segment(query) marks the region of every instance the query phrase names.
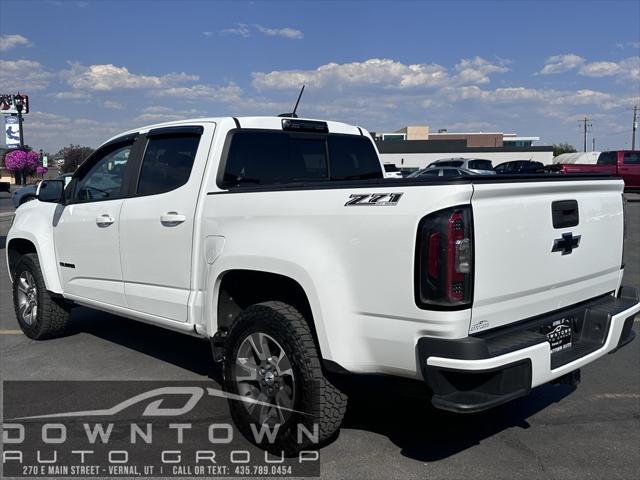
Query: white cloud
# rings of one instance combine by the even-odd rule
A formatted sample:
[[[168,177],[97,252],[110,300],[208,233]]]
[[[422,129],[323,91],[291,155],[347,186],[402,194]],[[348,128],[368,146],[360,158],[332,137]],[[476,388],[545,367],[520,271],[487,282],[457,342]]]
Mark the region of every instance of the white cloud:
[[[444,84],[448,77],[446,69],[438,64],[416,64],[408,65],[388,59],[379,59],[375,58],[360,62],[355,62],[342,64],[332,63],[322,65],[313,70],[290,70],[253,73],[253,86],[259,89],[287,89],[298,88],[303,84],[319,88],[325,87],[338,88],[346,86],[360,86],[375,85],[400,88],[437,86]]]
[[[461,83],[468,84],[478,84],[487,83],[490,81],[489,74],[496,73],[504,73],[510,70],[505,66],[508,62],[504,60],[500,60],[494,63],[477,56],[472,59],[462,59],[455,67],[456,72],[457,70],[456,80]]]
[[[206,112],[202,110],[196,109],[183,110],[170,108],[163,106],[150,106],[143,109],[139,115],[134,120],[139,124],[148,124],[159,123],[205,116]]]
[[[225,29],[220,31],[220,35],[238,35],[244,37],[249,37],[251,34],[249,25],[240,23],[234,27]]]
[[[13,61],[4,60],[0,60],[0,83],[5,91],[21,91],[25,92],[43,90],[48,86],[52,76],[51,72],[46,71],[42,65],[36,61],[22,59]]]
[[[59,92],[53,93],[47,95],[58,100],[86,101],[92,98],[91,94],[81,91],[63,91]]]
[[[110,100],[105,100],[102,105],[105,108],[117,110],[121,110],[125,108],[125,106],[121,103],[116,101]]]
[[[21,35],[17,34],[12,34],[8,35],[0,35],[0,51],[7,51],[18,46],[31,46],[32,44],[27,38]]]
[[[268,36],[277,36],[290,39],[301,39],[304,37],[303,32],[297,29],[292,28],[288,27],[282,28],[269,28],[259,25],[255,25],[255,28],[260,32]]]
[[[260,33],[267,36],[272,36],[290,39],[302,39],[304,36],[303,32],[297,29],[289,27],[275,28],[266,27],[258,24],[251,25],[243,23],[238,23],[233,27],[221,30],[219,35],[235,35],[247,38],[252,36],[252,33]],[[202,35],[211,36],[212,32],[205,31]]]
[[[153,89],[162,88],[186,82],[196,81],[200,78],[196,75],[189,75],[185,73],[171,73],[159,76],[136,74],[131,73],[126,67],[121,67],[110,64],[84,66],[73,62],[70,70],[63,72],[63,76],[72,88],[83,90],[98,91],[109,91],[117,89]]]
[[[243,93],[242,88],[232,82],[225,86],[221,86],[198,84],[192,86],[176,87],[172,87],[157,91],[155,95],[163,97],[172,97],[190,100],[203,100],[213,102],[233,102],[239,100]]]
[[[538,73],[541,75],[545,75],[561,73],[574,69],[582,65],[585,61],[585,59],[575,54],[564,54],[562,55],[557,55],[548,57],[542,70]]]
[[[640,80],[640,57],[631,57],[617,62],[601,61],[584,64],[580,69],[578,73],[583,76],[596,77],[616,76],[625,79]]]
[[[566,72],[572,70],[576,70],[579,75],[591,77],[600,77],[615,76],[624,79],[631,79],[636,80],[640,79],[640,57],[631,57],[617,62],[613,61],[601,61],[587,62],[584,58],[574,54],[566,54],[549,57],[546,61],[543,69],[537,74],[544,75]]]

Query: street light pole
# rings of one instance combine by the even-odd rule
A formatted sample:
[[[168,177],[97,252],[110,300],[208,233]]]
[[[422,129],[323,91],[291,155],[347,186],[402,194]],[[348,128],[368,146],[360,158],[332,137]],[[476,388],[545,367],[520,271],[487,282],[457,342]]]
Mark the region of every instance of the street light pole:
[[[18,113],[19,132],[20,150],[24,149],[23,123],[22,113],[24,106],[24,97],[18,93],[14,98],[16,109]]]

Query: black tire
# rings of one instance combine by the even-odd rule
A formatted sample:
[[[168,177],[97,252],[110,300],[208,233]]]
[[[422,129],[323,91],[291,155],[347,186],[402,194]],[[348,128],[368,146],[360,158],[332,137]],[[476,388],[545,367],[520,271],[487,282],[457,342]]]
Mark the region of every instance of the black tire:
[[[237,427],[248,440],[266,450],[279,454],[283,452],[290,456],[301,450],[314,448],[330,439],[338,430],[342,422],[347,406],[347,396],[339,390],[324,377],[319,356],[309,324],[298,310],[284,302],[272,301],[253,305],[245,309],[238,317],[232,326],[227,338],[227,354],[224,365],[224,388],[234,395],[251,396],[236,380],[237,362],[240,347],[253,334],[264,334],[280,346],[288,358],[293,374],[294,390],[292,411],[285,412],[287,419],[282,419],[275,442],[260,442],[255,439],[251,424],[260,431],[262,423],[253,418],[248,409],[251,404],[244,401],[230,399],[229,403],[232,417]],[[303,426],[311,433],[317,427],[318,443],[312,441],[302,434],[302,442],[298,442],[299,425]],[[275,399],[267,403],[277,403]],[[277,380],[285,381],[283,376]]]
[[[47,290],[36,254],[24,254],[18,261],[13,274],[13,297],[15,313],[20,327],[26,336],[35,340],[41,340],[58,337],[63,334],[69,321],[70,313],[69,308],[63,300],[52,297]],[[25,300],[28,304],[30,300],[35,299],[36,312],[25,307]],[[29,283],[31,288],[26,288],[22,279],[30,279]]]
[[[36,197],[32,195],[28,195],[23,197],[20,199],[19,205],[23,205],[23,204],[36,199]]]

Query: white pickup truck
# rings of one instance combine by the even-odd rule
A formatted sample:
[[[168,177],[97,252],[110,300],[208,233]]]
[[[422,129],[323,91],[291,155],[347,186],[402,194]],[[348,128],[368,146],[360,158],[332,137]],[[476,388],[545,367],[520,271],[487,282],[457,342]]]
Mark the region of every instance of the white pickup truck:
[[[41,182],[37,200],[19,207],[6,242],[17,319],[26,336],[40,340],[61,334],[73,305],[83,305],[211,340],[214,360],[224,362],[224,381],[233,418],[243,433],[250,437],[250,425],[278,425],[276,445],[293,449],[295,423],[317,428],[320,442],[330,437],[340,426],[348,398],[328,379],[349,372],[393,375],[421,381],[437,408],[459,412],[481,411],[527,394],[535,386],[561,379],[576,381],[579,368],[633,340],[633,317],[640,309],[638,289],[621,286],[624,226],[623,181],[591,176],[485,176],[387,180],[374,143],[365,129],[336,122],[274,117],[247,117],[181,121],[137,129],[110,139],[82,164],[67,187],[56,181]]]

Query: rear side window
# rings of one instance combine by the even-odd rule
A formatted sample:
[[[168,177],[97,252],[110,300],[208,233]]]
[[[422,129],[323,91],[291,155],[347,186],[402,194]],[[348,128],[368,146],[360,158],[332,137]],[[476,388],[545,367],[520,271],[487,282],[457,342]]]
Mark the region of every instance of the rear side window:
[[[597,164],[611,165],[615,165],[616,164],[617,156],[616,152],[604,152],[599,155],[597,162]]]
[[[268,185],[305,182],[370,178],[382,178],[381,166],[372,144],[366,137],[343,135],[315,135],[293,134],[277,131],[236,131],[231,138],[223,178],[223,187],[229,187],[245,185]]]
[[[384,164],[384,168],[386,172],[398,172],[399,170],[397,166],[393,164]]]
[[[626,164],[640,164],[640,153],[634,152],[627,152],[625,153],[624,154],[623,163]]]
[[[148,141],[141,168],[137,191],[137,195],[152,195],[171,191],[187,183],[192,169],[200,138],[199,136],[169,136],[151,137]]]
[[[462,161],[446,161],[442,162],[437,162],[431,165],[433,165],[443,167],[461,167],[462,165]]]
[[[354,180],[383,178],[379,160],[372,143],[367,137],[361,136],[337,135],[329,135],[328,140],[328,148],[330,157],[331,171],[331,180]]]
[[[461,175],[458,169],[444,169],[443,172],[443,176],[448,177],[459,176]]]
[[[492,162],[488,160],[472,160],[468,162],[468,168],[472,169],[483,170],[491,170],[493,169],[492,164]]]

